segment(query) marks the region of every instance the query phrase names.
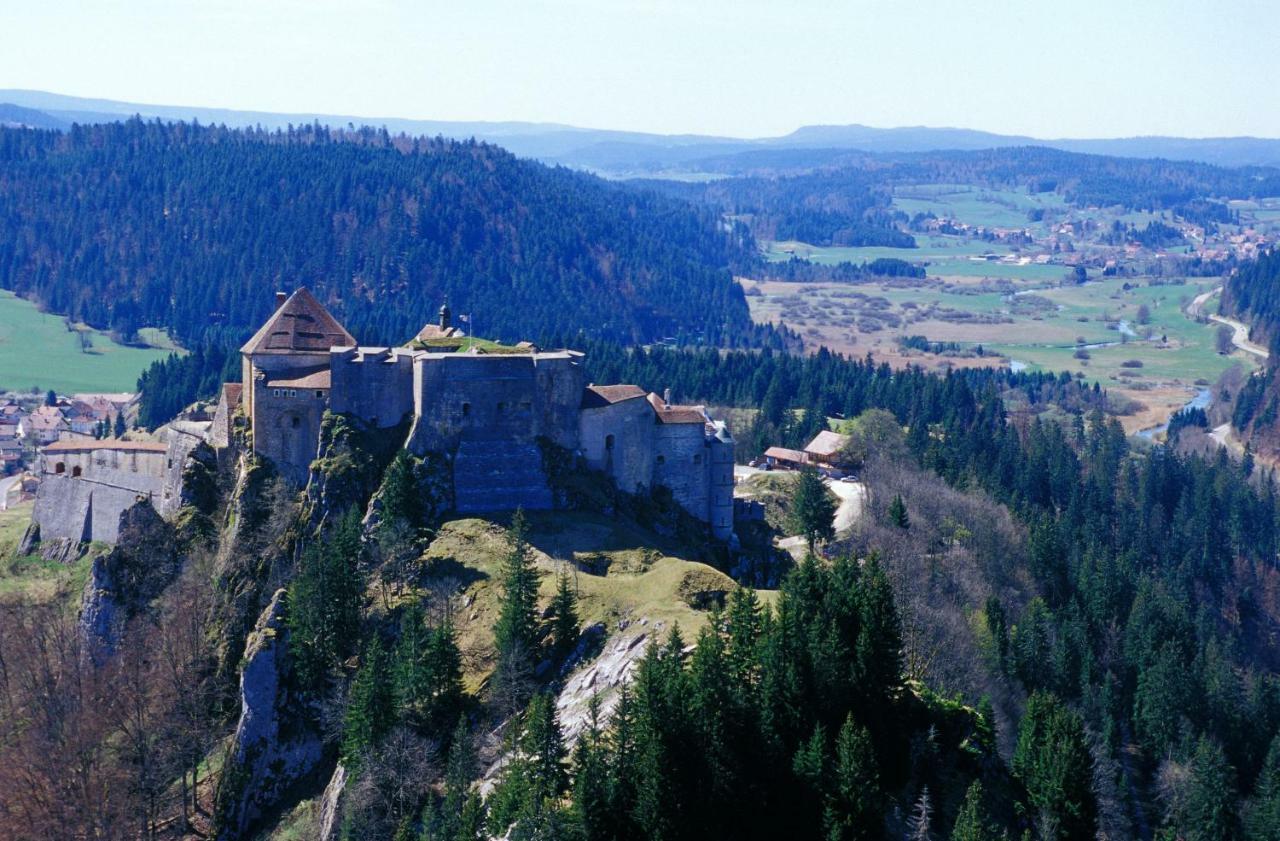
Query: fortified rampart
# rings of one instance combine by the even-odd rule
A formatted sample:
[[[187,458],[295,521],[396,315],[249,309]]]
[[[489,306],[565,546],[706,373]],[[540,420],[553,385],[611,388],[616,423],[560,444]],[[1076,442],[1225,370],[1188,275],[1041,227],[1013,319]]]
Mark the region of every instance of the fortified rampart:
[[[223,449],[237,439],[237,417],[246,420],[254,452],[272,461],[280,474],[297,486],[306,483],[317,452],[324,412],[351,414],[378,428],[390,428],[413,416],[405,447],[418,454],[443,453],[452,466],[454,506],[461,513],[551,508],[555,501],[542,465],[542,439],[581,455],[590,467],[610,475],[624,491],[640,494],[661,485],[720,540],[733,537],[733,440],[723,423],[713,421],[702,407],[677,405],[633,385],[586,385],[581,352],[510,348],[487,352],[459,350],[460,332],[449,324],[447,308],[442,308],[440,325],[429,325],[418,335],[428,349],[362,347],[309,292],[302,288],[289,297],[279,296],[275,313],[242,349],[243,383],[225,385],[212,421],[199,428],[171,424],[166,444],[118,441],[47,448],[46,481],[35,510],[44,536],[114,541],[120,513],[143,496],[168,516],[181,504],[183,469],[190,451],[203,440]],[[458,340],[448,351],[437,347]]]

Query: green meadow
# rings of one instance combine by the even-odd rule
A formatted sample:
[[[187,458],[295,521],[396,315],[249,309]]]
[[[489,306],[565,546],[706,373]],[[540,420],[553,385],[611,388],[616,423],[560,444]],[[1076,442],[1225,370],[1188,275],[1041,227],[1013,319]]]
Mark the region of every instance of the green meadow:
[[[116,343],[105,333],[81,325],[69,330],[63,318],[40,312],[35,305],[6,291],[0,291],[0,388],[10,390],[53,389],[61,393],[134,391],[140,373],[154,361],[165,357],[173,351],[167,348],[126,346]],[[82,333],[88,337],[89,346],[82,349]],[[159,337],[154,335],[149,340],[158,341]]]

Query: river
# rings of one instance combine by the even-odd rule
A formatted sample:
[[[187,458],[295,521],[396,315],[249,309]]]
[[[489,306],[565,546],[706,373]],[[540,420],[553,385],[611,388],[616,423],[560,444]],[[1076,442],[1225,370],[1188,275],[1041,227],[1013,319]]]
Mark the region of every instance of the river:
[[[1204,388],[1197,391],[1194,397],[1173,414],[1178,414],[1193,409],[1207,409],[1212,401],[1212,393],[1210,388]],[[1169,425],[1167,420],[1164,424],[1140,430],[1137,435],[1145,439],[1154,441],[1156,436],[1167,431]]]

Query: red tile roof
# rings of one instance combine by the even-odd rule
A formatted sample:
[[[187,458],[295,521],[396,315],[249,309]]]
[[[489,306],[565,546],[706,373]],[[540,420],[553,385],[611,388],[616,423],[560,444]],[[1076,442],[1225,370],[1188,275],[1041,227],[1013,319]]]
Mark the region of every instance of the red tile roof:
[[[253,354],[268,353],[279,354],[293,352],[324,352],[335,346],[355,346],[357,341],[306,288],[299,288],[278,308],[268,320],[241,349],[242,353]]]
[[[648,400],[656,414],[658,422],[666,424],[690,424],[695,423],[704,424],[708,421],[703,406],[666,404],[660,396],[655,393],[649,393]]]
[[[646,396],[644,389],[634,385],[618,384],[620,385],[590,385],[585,388],[581,404],[581,408],[596,408]]]
[[[764,454],[768,458],[780,461],[792,462],[802,464],[807,463],[807,457],[805,453],[797,450],[775,446],[767,449]]]
[[[308,368],[292,369],[270,373],[265,382],[268,387],[279,388],[325,389],[331,388],[331,370],[328,365]]]
[[[239,406],[242,400],[243,386],[241,383],[224,383],[223,390],[229,409],[233,409]]]
[[[42,448],[44,453],[75,452],[101,450],[155,452],[167,452],[167,444],[158,442],[112,439],[90,440],[67,440],[51,443]]]

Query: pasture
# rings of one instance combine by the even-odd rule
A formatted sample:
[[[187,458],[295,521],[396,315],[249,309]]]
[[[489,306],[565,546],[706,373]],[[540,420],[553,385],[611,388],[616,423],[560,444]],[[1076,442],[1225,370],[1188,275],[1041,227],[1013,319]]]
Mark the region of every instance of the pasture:
[[[1216,284],[1210,280],[1101,279],[1083,285],[1065,284],[1032,288],[1028,283],[969,279],[963,282],[931,278],[860,284],[803,284],[742,280],[755,320],[785,323],[800,333],[809,347],[825,346],[856,357],[869,353],[894,365],[917,364],[932,368],[1006,365],[1012,359],[1032,370],[1066,371],[1088,382],[1096,382],[1159,413],[1186,401],[1196,388],[1213,381],[1232,363],[1253,367],[1254,361],[1240,353],[1222,357],[1214,348],[1216,325],[1198,323],[1183,312],[1192,298]],[[960,350],[937,354],[901,347],[901,338],[920,335],[932,342],[956,343]],[[1125,425],[1136,428],[1149,414],[1139,411]]]
[[[135,390],[139,374],[153,361],[164,358],[172,351],[165,348],[127,346],[116,343],[105,333],[80,325],[69,328],[63,318],[40,312],[35,305],[6,291],[0,291],[0,390],[52,389],[64,393],[87,392],[119,392]]]

